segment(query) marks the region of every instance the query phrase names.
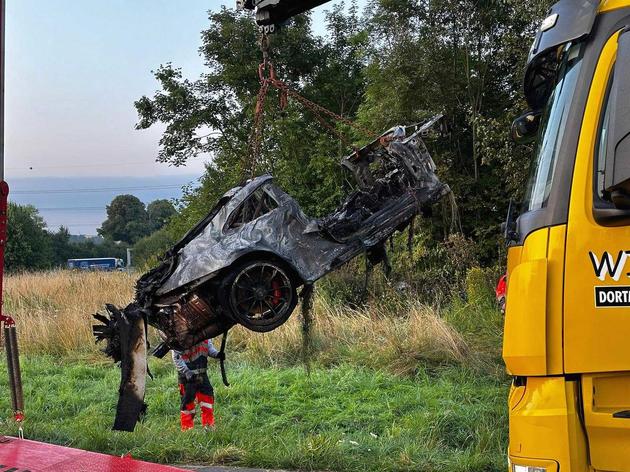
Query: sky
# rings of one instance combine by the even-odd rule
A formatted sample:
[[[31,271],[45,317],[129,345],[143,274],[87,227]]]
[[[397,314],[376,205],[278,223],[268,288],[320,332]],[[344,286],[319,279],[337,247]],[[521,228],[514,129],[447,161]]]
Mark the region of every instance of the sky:
[[[132,103],[143,95],[152,95],[158,86],[150,71],[169,61],[182,68],[185,76],[194,79],[203,71],[203,63],[198,53],[201,31],[208,26],[207,12],[233,3],[208,0],[7,0],[6,157],[6,177],[86,176],[173,175],[200,175],[203,171],[203,159],[194,159],[187,167],[178,169],[154,162],[162,127],[139,131],[133,129],[138,117]],[[317,8],[315,16],[316,29],[322,31],[323,10],[331,6]]]

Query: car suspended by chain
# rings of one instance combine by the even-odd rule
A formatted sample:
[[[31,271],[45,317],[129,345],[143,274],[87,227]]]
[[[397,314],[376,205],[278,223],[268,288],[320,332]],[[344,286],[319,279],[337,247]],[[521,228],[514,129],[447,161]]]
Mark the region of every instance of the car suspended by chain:
[[[161,264],[138,279],[136,301],[122,311],[108,304],[109,317],[96,315],[104,324],[93,327],[97,339],[108,339],[106,353],[122,361],[123,375],[115,429],[132,430],[144,407],[144,384],[146,373],[146,322],[163,333],[163,342],[153,351],[162,356],[170,349],[182,350],[227,331],[237,323],[256,332],[271,331],[284,323],[292,313],[298,301],[298,287],[311,284],[361,254],[366,253],[372,263],[387,261],[384,244],[395,232],[404,230],[418,214],[451,192],[449,187],[438,179],[434,163],[421,137],[440,119],[438,115],[422,126],[393,128],[342,160],[342,165],[354,174],[357,187],[336,211],[321,219],[307,217],[294,199],[276,185],[270,175],[259,176],[227,192],[202,220],[166,253]]]

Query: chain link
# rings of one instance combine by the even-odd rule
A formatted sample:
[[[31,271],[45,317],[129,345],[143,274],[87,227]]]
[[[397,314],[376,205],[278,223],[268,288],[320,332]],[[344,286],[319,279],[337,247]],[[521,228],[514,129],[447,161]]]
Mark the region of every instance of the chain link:
[[[338,114],[304,97],[276,77],[273,63],[269,60],[270,42],[269,37],[263,33],[260,39],[260,46],[263,56],[263,62],[259,67],[258,72],[261,85],[257,96],[253,124],[248,143],[249,153],[243,163],[243,174],[249,178],[253,178],[255,174],[263,139],[264,121],[264,109],[267,96],[271,85],[280,92],[280,109],[286,108],[289,96],[303,105],[305,109],[311,111],[320,124],[327,129],[341,141],[345,146],[353,148],[357,152],[349,139],[332,124],[325,119],[324,115],[336,122],[342,123],[371,138],[378,138],[377,134]]]
[[[269,88],[269,82],[265,79],[261,84],[257,98],[254,116],[253,126],[250,134],[248,146],[249,150],[249,154],[246,161],[243,164],[243,174],[249,178],[253,178],[256,170],[256,165],[259,157],[263,136],[264,114],[264,107]]]
[[[316,115],[320,115],[318,118],[323,114],[328,116],[335,121],[348,125],[368,137],[375,138],[379,136],[377,134],[359,125],[355,122],[340,115],[304,97],[283,82],[277,79],[272,79],[272,85],[300,102],[308,109]],[[338,131],[335,131],[336,134],[342,134]]]

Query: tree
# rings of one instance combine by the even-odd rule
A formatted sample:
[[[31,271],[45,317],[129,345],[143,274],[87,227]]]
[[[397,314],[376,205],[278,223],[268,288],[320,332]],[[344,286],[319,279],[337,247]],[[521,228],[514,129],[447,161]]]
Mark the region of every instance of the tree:
[[[104,240],[104,242],[97,244],[89,239],[88,241],[76,242],[77,243],[70,242],[67,249],[70,254],[68,258],[80,259],[85,258],[95,258],[114,257],[122,259],[126,258],[126,246],[109,240]]]
[[[130,244],[134,243],[151,232],[148,215],[144,204],[136,197],[132,195],[119,195],[113,199],[111,203],[107,207],[107,219],[97,231],[97,233],[110,241],[118,241]]]
[[[133,250],[134,266],[139,267],[143,267],[153,265],[157,262],[157,258],[163,254],[173,245],[175,241],[166,228],[162,228],[141,239],[134,245]]]
[[[52,258],[52,265],[56,267],[61,267],[66,266],[67,260],[74,257],[73,245],[70,242],[70,234],[68,228],[61,226],[56,233],[49,233],[48,236],[51,242]]]
[[[35,207],[28,205],[20,205],[10,202],[8,213],[8,232],[5,259],[7,271],[35,270],[49,268],[52,264],[52,253],[51,242],[44,222]]]
[[[248,144],[259,85],[257,72],[261,57],[257,44],[257,27],[250,16],[224,8],[218,12],[210,14],[210,27],[203,32],[201,52],[209,69],[198,81],[183,80],[181,71],[170,64],[163,65],[154,74],[162,89],[151,98],[142,96],[135,104],[139,116],[138,129],[145,129],[160,123],[166,124],[157,160],[183,166],[190,157],[205,153],[212,154],[212,159],[199,189],[186,192],[183,201],[185,208],[174,220],[173,226],[180,235],[207,213],[217,199],[228,189],[242,182],[249,149]],[[282,33],[273,37],[271,47],[277,73],[285,82],[305,96],[348,118],[354,118],[364,90],[363,57],[367,35],[361,30],[355,7],[349,17],[337,10],[330,15],[328,39],[318,37],[312,32],[310,16],[306,15],[296,18]],[[347,150],[338,139],[322,126],[312,112],[293,102],[283,111],[278,109],[278,93],[272,89],[267,100],[265,127],[257,173],[271,172],[285,189],[295,196],[307,213],[318,216],[334,208],[343,196],[344,176],[337,162]]]
[[[475,240],[480,258],[487,263],[495,262],[501,223],[504,218],[510,198],[521,198],[531,156],[530,149],[517,146],[510,141],[508,131],[512,119],[526,107],[522,95],[522,72],[535,31],[552,2],[547,0],[524,2],[513,0],[487,0],[479,2],[468,0],[373,0],[370,5],[371,13],[369,20],[370,44],[367,92],[360,111],[361,120],[370,127],[389,119],[389,125],[416,120],[420,117],[440,112],[445,113],[449,132],[446,137],[433,144],[440,175],[453,189],[459,203],[464,232]],[[439,219],[434,227],[439,234],[444,234]]]
[[[150,226],[152,231],[156,231],[164,227],[177,212],[171,201],[164,199],[160,199],[152,202],[147,205],[147,213]]]
[[[35,207],[27,205],[26,206],[9,203],[8,237],[5,255],[6,266],[8,271],[34,271],[66,266],[67,260],[73,258],[111,257],[124,258],[126,253],[126,247],[113,241],[106,240],[101,244],[95,244],[92,240],[73,244],[68,229],[62,226],[55,232],[48,232],[45,224]]]

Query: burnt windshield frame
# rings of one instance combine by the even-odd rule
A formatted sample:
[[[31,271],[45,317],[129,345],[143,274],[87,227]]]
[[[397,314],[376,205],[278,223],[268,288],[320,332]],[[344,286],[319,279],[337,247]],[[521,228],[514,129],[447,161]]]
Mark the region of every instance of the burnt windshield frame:
[[[268,183],[263,183],[263,184],[250,193],[232,213],[228,217],[222,231],[224,233],[231,231],[240,229],[241,227],[254,221],[270,213],[278,208],[280,204],[274,195],[268,189]],[[236,221],[241,217],[241,212],[251,203],[253,198],[259,198],[260,214],[251,215],[251,219],[239,223],[235,226]]]
[[[570,110],[580,74],[584,49],[580,43],[565,45],[561,54],[560,64],[556,80],[544,110],[540,125],[539,134],[535,157],[532,163],[531,173],[524,203],[523,213],[534,211],[544,208],[548,205],[551,188],[554,183],[554,178],[558,156],[569,118]]]

